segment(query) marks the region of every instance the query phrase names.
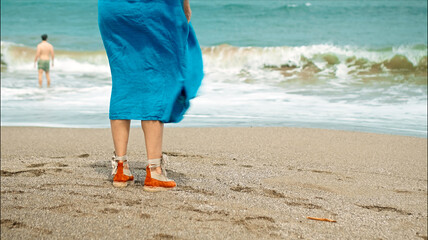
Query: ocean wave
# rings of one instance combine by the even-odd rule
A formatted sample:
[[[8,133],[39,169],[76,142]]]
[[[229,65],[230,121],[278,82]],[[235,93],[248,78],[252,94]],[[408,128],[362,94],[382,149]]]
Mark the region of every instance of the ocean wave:
[[[286,4],[276,8],[273,10],[279,10],[279,11],[283,10],[287,10],[296,8],[301,7],[309,7],[313,5],[309,2],[307,2],[303,4]]]
[[[210,74],[234,75],[246,79],[247,82],[256,81],[258,76],[272,74],[282,78],[291,79],[305,79],[318,76],[335,77],[345,79],[364,76],[383,76],[392,74],[405,76],[412,75],[422,78],[422,84],[426,84],[427,70],[427,45],[401,46],[396,46],[378,49],[372,49],[348,46],[337,46],[326,44],[291,47],[287,46],[271,47],[240,47],[224,44],[210,47],[202,47],[205,71]],[[84,52],[56,50],[55,57],[55,71],[64,72],[82,72],[95,73],[100,72],[109,73],[108,61],[105,51],[89,51]],[[7,71],[30,70],[34,69],[33,61],[36,49],[13,43],[1,42],[3,68]]]
[[[360,78],[363,76],[379,76],[400,75],[406,76],[413,75],[417,77],[419,83],[426,84],[427,70],[427,55],[426,51],[427,47],[402,46],[392,47],[388,50],[383,49],[379,50],[370,50],[365,48],[353,47],[349,46],[341,47],[327,44],[292,47],[283,46],[279,47],[237,47],[224,44],[219,46],[207,47],[203,49],[204,61],[205,65],[210,67],[206,70],[229,72],[233,71],[237,74],[246,75],[250,74],[254,76],[256,71],[260,74],[266,74],[267,71],[273,71],[281,74],[283,78],[292,79],[309,79],[313,77],[319,78],[320,76],[345,79],[354,78]]]
[[[100,72],[109,72],[108,61],[105,51],[77,51],[55,50],[54,70],[60,72],[76,72],[83,73],[87,72],[91,73]],[[11,71],[34,70],[34,58],[37,50],[34,48],[14,43],[1,41],[1,50],[2,54],[1,58],[2,66],[2,71]]]
[[[255,8],[251,5],[245,4],[230,3],[228,4],[222,5],[222,8],[228,10],[249,10]]]

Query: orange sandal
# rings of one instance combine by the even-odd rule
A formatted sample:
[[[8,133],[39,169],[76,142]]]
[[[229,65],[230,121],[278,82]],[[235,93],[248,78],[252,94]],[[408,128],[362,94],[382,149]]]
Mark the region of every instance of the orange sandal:
[[[156,192],[169,190],[174,188],[176,185],[175,181],[172,180],[167,178],[167,175],[165,166],[167,159],[167,155],[163,154],[162,158],[156,159],[152,159],[148,160],[149,164],[146,168],[146,176],[143,189],[146,191],[151,192]],[[163,173],[159,174],[153,170],[154,171],[150,170],[155,168],[157,167],[161,167]]]
[[[113,182],[113,186],[116,187],[122,188],[127,186],[129,181],[134,181],[134,176],[131,174],[127,160],[127,156],[126,155],[119,157],[117,157],[114,153],[114,155],[111,162],[112,164],[113,172],[112,170],[112,175],[114,175]]]

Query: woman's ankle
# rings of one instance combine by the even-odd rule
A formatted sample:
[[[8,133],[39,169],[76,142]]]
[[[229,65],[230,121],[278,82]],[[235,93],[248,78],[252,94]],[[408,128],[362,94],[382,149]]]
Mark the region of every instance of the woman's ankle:
[[[162,174],[162,170],[161,167],[150,167],[150,169],[153,173],[154,172],[158,174]]]

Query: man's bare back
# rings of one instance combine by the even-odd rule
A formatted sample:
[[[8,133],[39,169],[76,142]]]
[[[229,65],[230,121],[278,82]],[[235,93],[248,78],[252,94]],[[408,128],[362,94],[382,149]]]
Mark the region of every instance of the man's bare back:
[[[36,67],[36,62],[38,66],[38,72],[39,86],[42,87],[42,82],[43,72],[45,72],[47,81],[47,86],[49,87],[50,86],[50,82],[49,67],[50,59],[52,59],[52,68],[54,65],[54,51],[53,46],[49,43],[47,41],[47,35],[46,34],[42,35],[42,42],[38,44],[37,49],[36,55],[34,61],[34,67]]]
[[[42,42],[38,44],[37,49],[37,54],[36,54],[40,60],[50,60],[50,59],[52,55],[52,61],[53,59],[54,53],[53,46],[49,43],[46,41],[42,41]],[[53,64],[52,65],[53,67]]]

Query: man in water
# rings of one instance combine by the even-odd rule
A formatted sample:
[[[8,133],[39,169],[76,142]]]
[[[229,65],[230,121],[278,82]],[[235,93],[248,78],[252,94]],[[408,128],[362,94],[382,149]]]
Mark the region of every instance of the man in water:
[[[47,34],[44,34],[40,37],[42,38],[42,42],[38,44],[37,49],[37,51],[34,62],[34,67],[36,66],[36,62],[37,62],[38,68],[38,75],[39,87],[42,87],[42,82],[43,72],[45,72],[47,81],[47,86],[50,87],[50,83],[49,68],[50,58],[52,58],[52,68],[54,65],[54,51],[53,46],[49,43],[47,41]]]

